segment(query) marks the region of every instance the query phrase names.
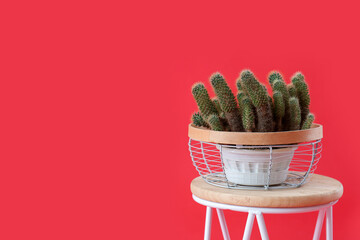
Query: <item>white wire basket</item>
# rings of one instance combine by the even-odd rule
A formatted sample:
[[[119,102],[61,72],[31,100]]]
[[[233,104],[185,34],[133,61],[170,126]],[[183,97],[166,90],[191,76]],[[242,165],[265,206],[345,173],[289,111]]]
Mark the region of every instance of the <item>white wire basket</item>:
[[[193,164],[201,177],[208,183],[220,187],[235,189],[265,189],[294,188],[298,187],[307,182],[315,171],[321,157],[322,145],[321,140],[317,140],[295,144],[281,145],[270,145],[252,146],[229,144],[219,144],[197,140],[189,138],[189,148],[190,154]]]

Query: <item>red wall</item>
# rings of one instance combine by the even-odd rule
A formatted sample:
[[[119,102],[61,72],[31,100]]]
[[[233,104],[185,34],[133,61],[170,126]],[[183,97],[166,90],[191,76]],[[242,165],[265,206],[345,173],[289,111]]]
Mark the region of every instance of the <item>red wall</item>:
[[[241,69],[249,68],[264,82],[268,71],[275,69],[282,71],[287,80],[295,71],[302,70],[309,84],[312,98],[311,109],[316,115],[316,122],[324,125],[324,151],[317,172],[340,180],[344,186],[344,196],[334,208],[334,239],[360,239],[358,216],[360,212],[358,182],[360,153],[358,144],[359,124],[359,9],[354,0],[334,4],[328,1],[271,1],[196,2],[192,1],[134,1],[124,4],[117,1],[59,1],[1,2],[0,89],[1,129],[0,194],[0,239],[202,239],[205,209],[192,201],[189,184],[198,175],[192,165],[187,148],[187,127],[191,113],[197,109],[190,92],[191,84],[202,80],[209,87],[208,78],[214,71],[221,71],[232,86]],[[311,239],[316,219],[316,213],[295,215],[274,215],[264,216],[271,239]],[[244,214],[225,212],[233,240],[241,238],[246,218]],[[213,239],[221,239],[218,221],[213,221]],[[253,239],[259,239],[258,228],[254,228]]]

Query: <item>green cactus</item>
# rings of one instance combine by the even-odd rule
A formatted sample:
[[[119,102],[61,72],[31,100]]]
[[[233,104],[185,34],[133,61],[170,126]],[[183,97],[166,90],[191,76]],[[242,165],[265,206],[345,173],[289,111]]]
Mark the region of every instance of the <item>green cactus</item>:
[[[275,80],[279,80],[283,82],[284,82],[284,80],[281,74],[277,71],[271,71],[268,76],[269,83],[272,85]]]
[[[200,127],[206,127],[218,131],[233,131],[264,132],[306,129],[310,128],[314,120],[314,115],[309,112],[310,99],[308,86],[305,81],[303,75],[299,72],[295,74],[291,79],[292,83],[286,85],[283,77],[278,71],[272,71],[268,76],[268,80],[272,88],[273,96],[269,96],[266,86],[258,81],[252,72],[248,70],[243,70],[236,82],[237,93],[235,97],[223,76],[217,72],[210,77],[210,82],[215,92],[216,96],[211,100],[205,86],[201,83],[197,83],[193,85],[192,92],[201,113],[194,113],[192,117],[193,125]]]
[[[241,85],[241,78],[239,77],[236,81],[236,86],[238,90],[239,91],[243,91],[243,87]]]
[[[305,78],[303,74],[299,71],[297,72],[293,75],[291,79],[293,80],[294,79],[302,81],[305,81]]]
[[[256,127],[255,120],[255,116],[253,106],[251,100],[246,96],[241,100],[242,102],[242,107],[243,105],[242,114],[242,120],[244,128],[246,132],[251,132],[255,131]]]
[[[226,121],[226,117],[224,112],[221,112],[219,116],[220,118],[224,118]]]
[[[273,91],[277,91],[281,93],[283,95],[284,101],[289,100],[289,95],[286,84],[283,81],[279,80],[275,80],[272,85],[272,87]]]
[[[276,80],[272,83],[271,87],[272,85],[273,92],[278,91],[276,92],[280,92],[283,98],[283,101],[285,109],[285,113],[282,121],[284,122],[281,124],[282,128],[282,130],[288,130],[289,128],[289,121],[290,117],[289,104],[289,93],[287,89],[287,87],[284,81],[280,80]]]
[[[192,115],[192,121],[195,126],[202,127],[206,127],[208,128],[209,126],[202,117],[200,113],[196,112]]]
[[[219,116],[222,112],[219,102],[220,101],[216,98],[218,97],[215,97],[211,99],[213,103],[219,114]]]
[[[242,114],[243,105],[242,107],[242,99],[247,96],[246,95],[242,90],[239,90],[237,93],[237,98],[239,106],[239,109]]]
[[[282,125],[282,121],[285,115],[285,104],[283,99],[283,95],[279,91],[275,91],[273,94],[274,104],[274,114],[276,125],[276,127],[278,131],[282,131],[283,130]]]
[[[216,98],[218,97],[214,97],[213,96],[212,101],[217,110],[219,114],[220,120],[225,130],[228,129],[229,129],[229,124],[226,118],[225,114],[221,109],[219,102],[220,101]]]
[[[273,131],[273,120],[271,107],[269,103],[268,96],[267,92],[263,85],[256,79],[252,72],[248,70],[245,70],[240,73],[241,79],[241,84],[246,91],[256,109],[258,126],[257,127],[257,131],[262,132],[269,132]]]
[[[294,97],[291,97],[289,101],[290,113],[290,129],[288,130],[298,130],[300,129],[301,119],[301,110],[298,98]]]
[[[301,129],[303,130],[311,128],[311,126],[315,118],[315,116],[311,113],[309,113],[306,118],[303,124],[302,125]]]
[[[221,109],[219,102],[220,101],[216,98],[218,97],[214,97],[213,99],[212,97],[212,102],[213,102],[219,114],[220,120],[222,124],[224,127],[224,129],[229,129],[229,124],[226,118],[225,114]]]
[[[272,110],[273,115],[274,117],[275,111],[274,113],[275,108],[274,103],[272,98],[268,95],[268,100]]]
[[[295,86],[291,83],[287,85],[287,87],[289,94],[290,97],[297,97],[297,94]]]
[[[292,78],[292,82],[296,89],[297,95],[298,96],[301,109],[301,115],[302,119],[301,123],[302,125],[306,118],[309,113],[310,98],[309,91],[307,83],[306,84],[303,74],[300,72],[296,72]]]
[[[271,110],[273,118],[273,129],[276,130],[276,123],[274,117],[275,119],[275,108],[274,103],[272,97],[271,98],[268,94],[269,105],[270,103],[271,109]]]
[[[207,91],[203,83],[195,83],[192,88],[192,93],[195,99],[203,119],[207,121],[208,117],[212,114],[218,114],[218,113],[215,106],[211,100]]]
[[[213,114],[208,117],[207,121],[209,124],[212,130],[217,131],[223,131],[224,129],[220,119],[218,115],[214,114]]]
[[[220,105],[220,106],[224,113],[232,131],[242,131],[243,129],[241,121],[239,109],[236,102],[235,97],[226,82],[223,76],[219,73],[214,73],[210,78],[210,82],[218,98]]]

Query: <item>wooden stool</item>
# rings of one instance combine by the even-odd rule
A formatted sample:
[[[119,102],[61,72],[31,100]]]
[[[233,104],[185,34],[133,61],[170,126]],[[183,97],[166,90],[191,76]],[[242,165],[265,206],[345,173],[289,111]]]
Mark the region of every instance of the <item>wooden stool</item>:
[[[333,240],[333,224],[332,207],[343,194],[343,187],[340,182],[332,178],[320,175],[314,174],[309,182],[298,188],[289,189],[263,190],[239,190],[222,188],[211,185],[207,183],[200,177],[195,178],[191,184],[191,190],[193,194],[193,199],[200,204],[207,206],[206,215],[204,240],[210,240],[212,213],[212,208],[216,208],[224,239],[230,239],[223,211],[225,209],[242,212],[248,212],[248,216],[243,237],[243,239],[250,239],[253,223],[256,216],[262,239],[269,239],[263,217],[263,213],[281,214],[290,213],[302,213],[306,212],[319,211],[313,238],[315,240],[320,238],[321,229],[324,217],[326,212],[326,232],[327,240]]]

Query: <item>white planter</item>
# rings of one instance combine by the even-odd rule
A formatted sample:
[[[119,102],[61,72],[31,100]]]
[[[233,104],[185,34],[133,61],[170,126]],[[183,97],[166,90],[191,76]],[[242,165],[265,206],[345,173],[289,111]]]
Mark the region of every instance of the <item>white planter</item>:
[[[258,150],[241,149],[233,147],[228,147],[222,146],[222,158],[224,166],[224,170],[227,180],[233,183],[244,185],[250,185],[255,186],[266,185],[268,180],[268,172],[270,160],[270,149],[256,149]],[[279,184],[285,181],[288,173],[289,165],[294,155],[295,147],[275,149],[272,150],[272,164],[269,185],[274,185]]]

